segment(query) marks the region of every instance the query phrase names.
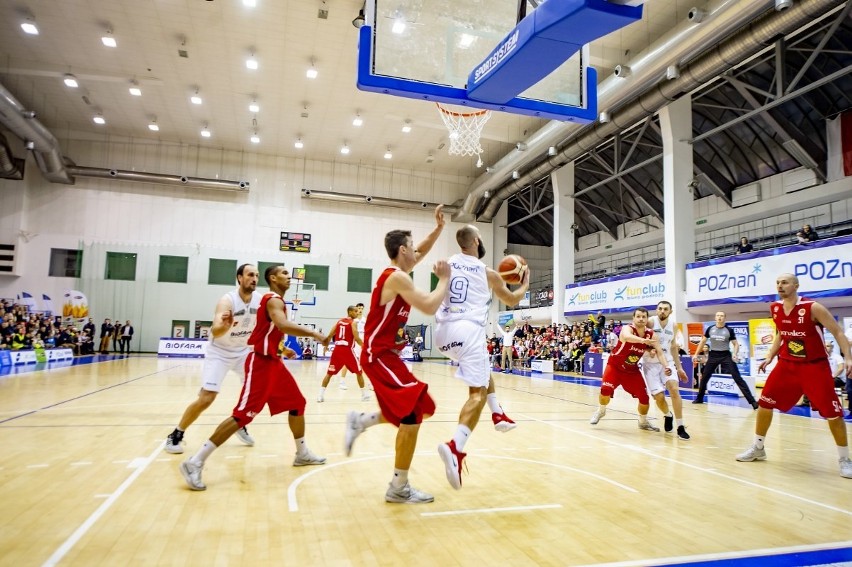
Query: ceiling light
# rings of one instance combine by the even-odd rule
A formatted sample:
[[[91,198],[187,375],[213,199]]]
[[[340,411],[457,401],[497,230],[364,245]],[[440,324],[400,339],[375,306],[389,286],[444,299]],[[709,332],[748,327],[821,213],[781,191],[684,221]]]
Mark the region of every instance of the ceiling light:
[[[254,113],[258,113],[260,109],[259,110],[259,105],[255,102],[251,102],[248,108],[250,112]]]
[[[462,33],[460,37],[459,43],[459,47],[464,48],[469,48],[473,44],[476,39],[476,36],[466,33]]]
[[[359,11],[358,16],[352,20],[352,25],[355,27],[360,29],[365,23],[365,11],[363,6]]]
[[[313,59],[312,61],[311,59],[311,64],[310,68],[306,71],[306,77],[310,79],[314,79],[317,78],[318,74],[318,70],[315,68]]]
[[[34,21],[30,20],[21,24],[21,27],[24,32],[31,35],[38,35],[39,33],[38,29],[35,24]]]
[[[129,89],[130,94],[134,96],[141,96],[142,92],[138,85],[139,84],[135,81],[131,81],[131,85]]]
[[[106,122],[102,115],[99,114],[93,117],[93,122],[99,125],[104,125]]]
[[[148,129],[155,132],[159,131],[160,128],[159,127],[156,122],[157,121],[153,121],[148,125]]]
[[[392,26],[392,33],[397,34],[402,34],[406,28],[406,24],[405,20],[401,18],[396,18]]]
[[[255,133],[250,137],[250,141],[255,144],[259,144],[260,142],[260,137]]]
[[[113,36],[111,31],[107,31],[107,35],[101,37],[102,44],[107,47],[115,48],[117,45],[115,38]]]
[[[392,159],[392,153],[390,149],[390,147],[388,147],[384,155],[384,159]]]
[[[348,155],[350,153],[350,149],[346,143],[345,141],[344,144],[341,148],[340,151],[340,153],[344,155]]]
[[[297,138],[297,139],[294,144],[294,147],[297,149],[302,149],[304,146],[303,141],[302,143],[301,138]]]
[[[360,116],[360,114],[357,114],[352,123],[353,125],[354,126],[359,127],[363,125],[363,120]]]
[[[411,129],[410,120],[405,120],[404,125],[402,128],[402,133],[407,133],[411,132]]]
[[[202,137],[206,138],[210,138],[211,137],[211,133],[208,128],[206,124],[201,131],[200,133]]]
[[[257,70],[259,65],[258,66],[258,62],[253,53],[251,53],[250,57],[246,60],[246,64],[245,62],[247,68],[253,70]]]
[[[252,8],[256,7],[256,0],[242,0],[243,5],[246,7]]]
[[[190,101],[194,104],[197,105],[201,105],[203,101],[201,97],[199,95],[198,90],[196,90],[195,94],[190,97]]]
[[[65,74],[63,79],[65,85],[71,88],[76,88],[79,86],[75,76],[71,74]]]

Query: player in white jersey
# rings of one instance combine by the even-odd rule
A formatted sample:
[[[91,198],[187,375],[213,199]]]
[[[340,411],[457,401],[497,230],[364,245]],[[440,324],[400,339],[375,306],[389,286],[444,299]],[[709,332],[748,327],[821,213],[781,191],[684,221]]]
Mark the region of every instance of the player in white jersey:
[[[680,395],[678,378],[687,379],[681,363],[675,338],[677,331],[674,319],[671,317],[672,307],[668,301],[660,301],[657,306],[657,315],[649,318],[648,327],[654,331],[654,335],[659,338],[660,346],[667,360],[661,361],[658,357],[656,351],[648,351],[642,358],[642,370],[649,393],[655,400],[657,407],[664,413],[664,430],[670,433],[673,429],[673,420],[677,420],[677,434],[680,439],[687,440],[691,438],[685,430],[682,407],[682,399]],[[674,414],[669,409],[665,394],[668,389]],[[670,376],[665,374],[666,367],[671,369]]]
[[[456,489],[461,488],[461,464],[464,457],[463,447],[478,422],[483,408],[487,402],[492,412],[492,420],[497,430],[505,432],[515,428],[514,422],[506,416],[497,400],[487,349],[486,326],[492,291],[507,305],[514,306],[524,297],[529,285],[529,271],[526,272],[520,286],[514,292],[509,289],[496,271],[485,266],[481,259],[486,254],[479,230],[475,226],[467,225],[457,231],[456,236],[461,252],[448,259],[451,272],[448,290],[436,315],[435,341],[440,352],[458,363],[457,377],[469,387],[469,398],[461,409],[457,430],[451,441],[439,445],[438,451],[444,462],[448,481]]]
[[[182,441],[185,430],[208,408],[217,397],[226,374],[232,370],[244,378],[244,363],[249,350],[247,342],[256,322],[257,313],[262,295],[256,291],[258,279],[258,268],[251,264],[242,264],[237,271],[238,288],[224,295],[218,302],[215,309],[214,319],[202,369],[202,383],[197,399],[187,407],[178,425],[167,438],[165,448],[167,452],[175,454],[183,453]],[[237,433],[239,440],[250,446],[254,445],[254,440],[243,426]]]

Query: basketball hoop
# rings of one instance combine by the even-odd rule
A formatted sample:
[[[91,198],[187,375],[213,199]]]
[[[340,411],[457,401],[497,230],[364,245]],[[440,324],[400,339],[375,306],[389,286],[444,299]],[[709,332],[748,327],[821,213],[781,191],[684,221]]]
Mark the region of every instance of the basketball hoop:
[[[298,310],[298,308],[300,305],[302,301],[302,299],[296,297],[292,299],[292,303],[294,304],[294,310]]]
[[[483,151],[480,142],[481,133],[484,126],[490,118],[491,110],[485,110],[467,113],[455,112],[443,107],[440,103],[436,103],[444,123],[448,130],[450,143],[448,151],[449,155],[478,156],[477,167],[482,167],[482,161],[480,155]]]

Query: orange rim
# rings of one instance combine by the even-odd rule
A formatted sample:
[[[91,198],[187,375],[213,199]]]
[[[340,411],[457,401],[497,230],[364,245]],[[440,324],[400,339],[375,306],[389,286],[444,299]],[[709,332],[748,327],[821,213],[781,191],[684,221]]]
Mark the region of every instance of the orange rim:
[[[468,113],[464,113],[454,112],[444,108],[441,104],[436,102],[435,104],[441,112],[448,115],[461,117],[465,118],[470,117],[482,115],[491,112],[488,110],[483,110],[475,112]]]

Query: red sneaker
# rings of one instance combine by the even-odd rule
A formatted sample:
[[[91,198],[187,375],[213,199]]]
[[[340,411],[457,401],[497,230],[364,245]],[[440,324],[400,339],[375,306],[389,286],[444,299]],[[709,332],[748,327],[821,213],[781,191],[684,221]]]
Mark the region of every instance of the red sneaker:
[[[492,419],[495,429],[499,432],[507,432],[517,427],[517,424],[504,413],[492,413]]]
[[[445,470],[448,482],[454,489],[458,490],[462,487],[461,473],[463,460],[467,454],[457,451],[454,440],[452,440],[447,443],[443,443],[438,446],[438,452],[445,465]]]

